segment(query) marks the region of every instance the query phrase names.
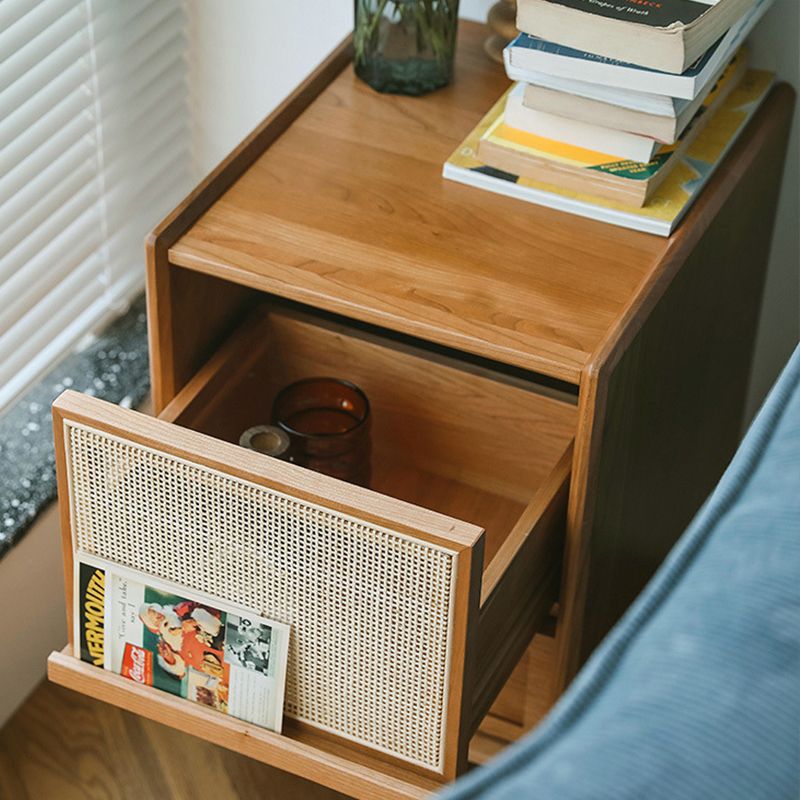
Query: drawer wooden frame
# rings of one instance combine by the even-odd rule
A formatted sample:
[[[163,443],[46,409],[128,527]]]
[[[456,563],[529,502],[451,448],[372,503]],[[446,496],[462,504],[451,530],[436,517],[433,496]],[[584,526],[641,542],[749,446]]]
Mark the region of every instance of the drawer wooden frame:
[[[239,447],[72,392],[66,392],[55,402],[53,409],[64,536],[63,549],[70,639],[72,647],[72,582],[74,543],[70,535],[74,530],[69,499],[67,444],[65,440],[65,423],[77,425],[257,484],[293,497],[352,516],[369,523],[457,552],[457,567],[454,600],[452,658],[450,667],[444,776],[451,777],[455,774],[459,740],[465,738],[461,733],[462,703],[470,704],[464,697],[464,678],[474,656],[475,635],[467,628],[477,619],[484,534],[480,528],[379,495],[243,449]]]
[[[341,791],[352,791],[353,770],[365,777],[376,763],[407,783],[402,797],[428,790],[431,781],[450,780],[466,768],[469,741],[536,631],[546,626],[557,594],[571,459],[571,437],[575,416],[575,407],[534,391],[523,382],[423,352],[324,319],[267,305],[255,311],[155,419],[68,391],[53,406],[68,609],[72,612],[71,581],[74,549],[65,425],[76,425],[270,488],[396,531],[458,551],[458,565],[444,765],[441,775],[288,720],[286,732],[306,754],[284,767],[308,776],[309,759],[328,766],[315,779]],[[386,394],[408,399],[424,391],[416,376],[423,376],[435,392],[453,393],[428,424],[437,429],[452,417],[454,448],[470,437],[470,425],[481,427],[479,405],[486,396],[496,408],[496,447],[514,472],[522,474],[520,493],[528,480],[535,491],[511,503],[522,511],[512,528],[493,534],[492,557],[484,568],[484,533],[481,527],[247,451],[222,439],[247,424],[248,416],[233,419],[229,432],[219,432],[215,414],[227,420],[232,413],[249,413],[237,399],[253,396],[247,380],[267,394],[264,407],[271,405],[262,375],[269,368],[277,385],[296,376],[284,369],[324,370],[328,359],[363,370],[355,376],[367,388],[377,415],[388,412]],[[71,648],[51,658],[51,678],[80,690],[96,676],[99,692],[111,702],[183,728],[182,704],[155,690],[131,690],[130,683],[74,660]],[[212,713],[202,735],[228,747],[238,731],[247,731],[249,753],[268,763],[284,766],[283,747],[274,747],[275,735]],[[527,420],[516,447],[520,454],[542,424],[551,441],[541,451],[551,455],[535,472],[517,467],[513,447],[517,415]],[[390,439],[384,444],[391,421],[375,430],[378,457],[396,446]],[[353,759],[334,768],[328,761],[333,753]],[[415,458],[427,463],[431,454],[412,448]],[[194,729],[203,714],[185,724]],[[485,482],[481,474],[472,479],[477,486]],[[371,788],[356,796],[376,796]],[[265,413],[255,408],[253,419]]]

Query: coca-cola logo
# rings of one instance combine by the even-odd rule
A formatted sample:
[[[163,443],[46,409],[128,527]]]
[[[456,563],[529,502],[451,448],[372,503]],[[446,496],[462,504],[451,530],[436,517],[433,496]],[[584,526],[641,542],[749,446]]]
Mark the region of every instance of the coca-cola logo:
[[[129,673],[129,677],[136,682],[142,683],[146,683],[146,652],[136,647],[131,653],[131,667]]]
[[[141,684],[152,685],[152,653],[138,646],[127,643],[125,649],[121,673],[123,676]]]

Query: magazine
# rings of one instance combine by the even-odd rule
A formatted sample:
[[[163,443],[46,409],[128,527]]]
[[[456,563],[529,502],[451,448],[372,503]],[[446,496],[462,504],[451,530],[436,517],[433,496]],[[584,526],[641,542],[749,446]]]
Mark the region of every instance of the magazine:
[[[281,731],[290,627],[286,624],[262,618],[258,614],[80,552],[75,554],[75,580],[74,638],[82,660],[136,681],[277,732]]]

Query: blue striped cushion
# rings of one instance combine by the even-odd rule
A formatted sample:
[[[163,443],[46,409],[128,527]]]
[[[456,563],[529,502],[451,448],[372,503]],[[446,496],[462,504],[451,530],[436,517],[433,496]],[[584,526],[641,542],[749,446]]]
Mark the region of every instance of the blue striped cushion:
[[[557,706],[534,733],[509,749],[487,767],[474,771],[440,795],[444,799],[613,800],[799,800],[800,792],[800,352],[798,348],[771,393],[722,480],[649,585],[594,654]]]

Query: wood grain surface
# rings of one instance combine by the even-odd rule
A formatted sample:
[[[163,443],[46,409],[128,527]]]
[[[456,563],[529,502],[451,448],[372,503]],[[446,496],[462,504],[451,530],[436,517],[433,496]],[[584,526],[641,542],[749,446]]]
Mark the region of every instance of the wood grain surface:
[[[261,762],[343,792],[361,800],[419,800],[442,786],[440,777],[425,777],[414,765],[400,766],[351,743],[339,741],[334,736],[288,719],[284,720],[283,732],[278,734],[151,687],[143,685],[74,658],[68,646],[64,651],[51,653],[48,659],[48,676],[51,681],[101,701],[165,725],[182,733],[188,733]]]
[[[509,377],[349,326],[310,314],[273,308],[267,303],[252,314],[166,408],[161,417],[227,441],[237,442],[245,428],[270,421],[274,397],[281,388],[299,379],[329,374],[354,382],[365,391],[371,404],[373,463],[401,462],[527,504],[539,484],[548,476],[576,430],[577,408],[542,394],[536,383]]]
[[[55,684],[44,680],[0,731],[0,800],[225,800],[345,800],[345,795],[235,752]],[[548,710],[555,649],[552,637],[537,636],[470,745],[471,763],[482,763],[532,728]]]
[[[677,233],[661,265],[639,288],[609,339],[589,364],[581,382],[578,425],[568,517],[556,690],[562,689],[645,585],[719,479],[741,439],[747,389],[786,145],[796,96],[786,83],[772,90]]]
[[[251,800],[343,800],[344,795],[212,744],[48,682],[42,683],[0,732],[0,799],[5,800],[207,800]]]
[[[240,317],[266,293],[532,372],[534,380],[557,379],[580,387],[556,646],[550,646],[545,683],[558,693],[653,571],[719,473],[736,444],[792,97],[784,86],[773,91],[672,238],[665,239],[593,222],[442,180],[441,164],[508,85],[503,70],[488,63],[482,51],[484,27],[462,22],[454,84],[423,99],[376,94],[352,76],[345,43],[155,231],[149,242],[149,295],[155,405],[171,420],[196,416],[201,430],[219,424],[205,408],[208,395],[242,379],[250,367],[227,363],[225,354],[203,366],[229,336]],[[528,476],[547,460],[526,444],[530,463],[514,455],[493,486],[489,470],[466,470],[460,452],[450,461],[436,454],[433,472],[439,480],[457,477],[464,487],[486,481],[489,494],[475,500],[482,516],[494,493],[520,504]],[[511,548],[502,535],[487,537],[488,581],[524,586],[524,560],[541,567],[530,547]],[[487,756],[537,715],[532,712],[513,719],[492,713],[472,749]],[[312,351],[316,332],[288,326],[276,334],[285,350],[300,342],[293,364],[307,367],[326,362]],[[496,678],[478,692],[482,712],[511,670],[511,654],[499,668],[478,665],[477,672]],[[435,498],[450,498],[440,510],[459,519],[467,496],[456,484],[432,485]],[[408,464],[388,464],[378,480],[401,484],[407,499],[417,499]],[[526,619],[512,618],[507,639],[516,647],[533,632]],[[369,362],[368,348],[344,340],[337,354]],[[373,493],[372,515],[389,515],[400,508]],[[225,450],[242,474],[257,475],[257,464]],[[517,510],[508,505],[488,527],[504,531]],[[178,452],[197,440],[189,431],[167,437]],[[549,595],[533,592],[525,605],[542,611]],[[252,741],[232,734],[235,745],[259,758]],[[464,548],[476,539],[474,527],[461,528]],[[362,794],[374,785],[358,774]],[[458,737],[461,759],[466,749],[463,728]],[[495,703],[510,706],[506,689]],[[528,655],[528,684],[536,677]],[[392,791],[389,772],[381,791]],[[574,408],[563,417],[575,426]],[[491,405],[476,395],[479,408]]]
[[[217,336],[225,332],[228,325],[241,309],[244,295],[233,286],[225,286],[220,282],[199,281],[189,273],[170,269],[167,256],[168,250],[273,141],[280,136],[342,69],[350,63],[352,48],[349,35],[307,77],[286,99],[282,102],[171,211],[148,236],[146,242],[148,318],[153,400],[156,412],[160,411],[177,390],[207,358]],[[202,313],[197,313],[210,293],[213,297],[212,308],[203,307]],[[185,300],[187,304],[178,310],[173,303],[173,298]]]
[[[526,734],[546,715],[553,703],[553,684],[555,655],[556,651],[555,641],[551,636],[536,635],[513,672],[471,741],[469,755],[471,764],[482,764],[498,754],[502,749]]]
[[[441,177],[442,164],[509,84],[501,67],[488,62],[482,48],[486,27],[461,21],[455,77],[451,86],[422,98],[378,95],[345,68],[293,123],[169,250],[170,262],[323,308],[577,383],[583,366],[614,324],[633,292],[667,249],[667,240],[563,214],[447,181]]]

